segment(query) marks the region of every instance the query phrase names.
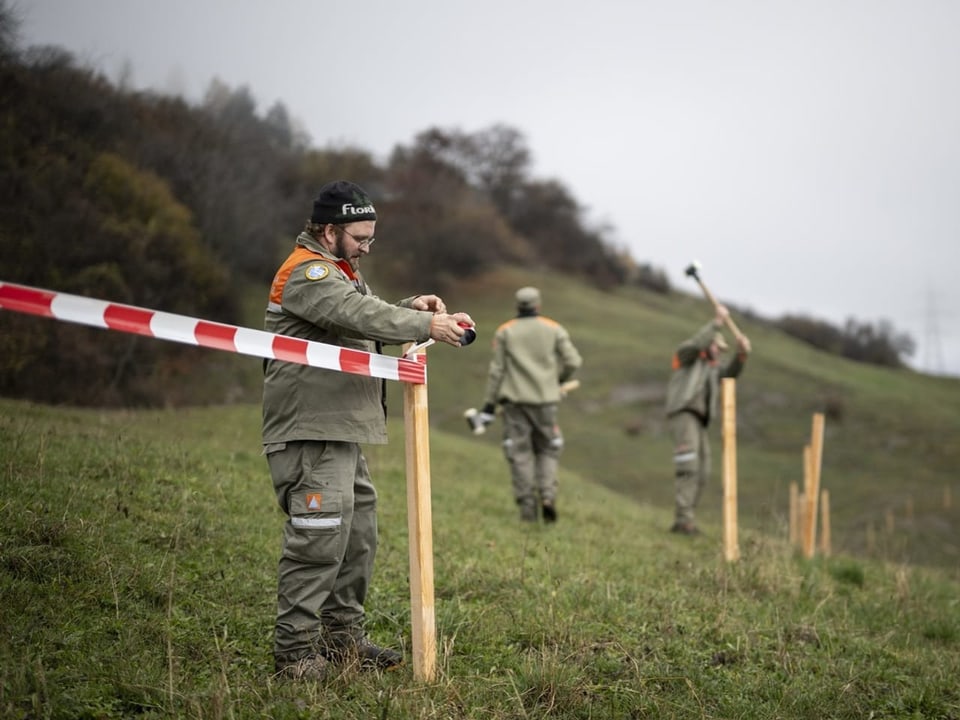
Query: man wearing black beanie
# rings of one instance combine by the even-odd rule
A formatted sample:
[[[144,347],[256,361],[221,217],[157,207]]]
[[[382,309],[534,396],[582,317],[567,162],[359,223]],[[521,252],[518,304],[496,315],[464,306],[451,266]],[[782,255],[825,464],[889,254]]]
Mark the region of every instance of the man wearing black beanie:
[[[369,376],[344,373],[280,360],[266,360],[263,403],[263,444],[278,501],[288,518],[284,527],[278,577],[278,602],[274,649],[276,671],[288,680],[323,680],[331,663],[357,662],[361,668],[386,669],[403,661],[400,653],[375,645],[364,631],[364,603],[372,575],[377,544],[376,493],[360,443],[386,443],[384,382]],[[448,314],[443,300],[435,295],[417,295],[391,305],[373,295],[359,272],[360,259],[372,250],[377,217],[373,201],[359,185],[343,180],[324,184],[314,202],[312,213],[291,254],[278,270],[271,285],[265,323],[266,331],[367,352],[379,352],[381,345],[435,340],[459,347],[464,328],[457,323],[474,324],[465,313]]]

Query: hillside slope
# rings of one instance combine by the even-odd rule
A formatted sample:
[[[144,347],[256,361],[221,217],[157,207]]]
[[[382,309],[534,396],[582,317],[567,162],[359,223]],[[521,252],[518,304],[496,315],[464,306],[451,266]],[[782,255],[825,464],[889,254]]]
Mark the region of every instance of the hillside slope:
[[[960,564],[960,529],[954,519],[960,491],[955,471],[960,461],[960,380],[858,364],[815,350],[766,325],[737,315],[737,322],[752,340],[754,351],[737,386],[738,479],[742,525],[785,538],[790,483],[802,483],[802,448],[809,442],[813,413],[827,414],[822,483],[831,495],[833,542],[835,550],[957,569]],[[482,401],[491,336],[498,324],[514,315],[513,294],[517,287],[535,283],[544,291],[545,313],[565,324],[585,358],[580,389],[570,395],[560,413],[567,444],[561,463],[586,479],[651,506],[669,510],[673,496],[671,451],[661,411],[673,348],[713,315],[705,300],[682,292],[661,295],[635,288],[618,288],[608,293],[562,275],[514,268],[475,278],[444,294],[450,309],[469,311],[478,323],[479,339],[467,348],[432,347],[428,353],[431,426],[468,437],[461,413]],[[220,389],[223,402],[260,400],[260,362],[254,358],[220,353],[214,377],[184,369],[168,383],[171,398],[191,398],[191,387],[203,386],[205,398]],[[702,499],[699,514],[706,523],[719,520],[720,472],[720,434],[713,427],[714,481]],[[261,327],[265,289],[253,287],[247,293],[244,313],[248,327]],[[387,300],[432,288],[393,288],[378,275],[375,255],[368,264],[374,288]],[[498,423],[485,435],[469,441],[495,448],[500,443]],[[400,388],[388,383],[393,417],[399,416]],[[85,328],[92,343],[105,331]],[[506,473],[502,461],[489,472]],[[35,323],[55,322],[38,318],[24,318]],[[161,342],[138,338],[137,343]]]
[[[460,433],[430,432],[438,671],[435,683],[416,683],[409,666],[383,675],[345,671],[322,686],[277,683],[270,675],[276,565],[282,522],[259,448],[259,408],[253,404],[154,412],[104,412],[49,408],[0,399],[0,716],[7,718],[269,718],[389,719],[507,718],[956,717],[960,711],[960,618],[955,611],[960,577],[953,573],[841,557],[804,563],[782,542],[747,529],[741,536],[742,560],[730,565],[720,558],[717,527],[707,523],[703,538],[679,537],[662,532],[670,510],[632,501],[564,469],[561,520],[553,527],[519,523],[497,450]],[[367,610],[372,637],[410,651],[410,602],[402,423],[392,421],[390,445],[369,448],[368,456],[378,489],[381,545]]]
[[[834,547],[854,553],[875,553],[908,561],[960,567],[960,530],[944,499],[960,502],[960,490],[955,471],[960,461],[960,380],[860,364],[818,351],[768,326],[736,315],[737,324],[751,339],[754,351],[737,384],[738,478],[742,524],[785,537],[790,482],[802,483],[802,449],[810,440],[813,413],[822,412],[827,416],[821,485],[830,491]],[[564,323],[584,356],[580,388],[566,399],[560,415],[567,445],[561,462],[586,478],[639,501],[669,509],[673,497],[671,451],[663,420],[663,402],[673,348],[713,316],[705,299],[678,291],[665,295],[624,287],[608,293],[559,275],[516,269],[497,272],[462,285],[444,296],[450,308],[470,312],[479,325],[479,338],[472,346],[456,351],[443,347],[428,350],[431,423],[437,428],[466,434],[462,410],[482,403],[491,337],[497,326],[514,314],[513,291],[524,284],[536,284],[544,291],[544,313]],[[718,425],[712,429],[715,483],[701,501],[703,519],[719,520],[721,438]],[[474,441],[494,446],[499,443],[500,423]],[[393,394],[392,407],[399,407],[399,394]]]

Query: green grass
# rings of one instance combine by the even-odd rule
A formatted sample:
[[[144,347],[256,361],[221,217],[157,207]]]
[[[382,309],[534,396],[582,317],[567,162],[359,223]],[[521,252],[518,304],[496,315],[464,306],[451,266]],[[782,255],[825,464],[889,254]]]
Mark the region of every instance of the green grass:
[[[259,440],[260,363],[254,357],[219,355],[216,376],[184,375],[175,397],[222,397],[223,406],[146,412],[74,410],[0,400],[0,718],[836,718],[885,717],[960,718],[960,483],[960,381],[860,365],[815,351],[765,326],[736,317],[756,350],[736,388],[741,561],[724,563],[720,545],[720,431],[714,428],[715,478],[698,509],[705,536],[691,539],[669,535],[673,486],[662,408],[672,349],[712,315],[704,301],[688,294],[657,295],[634,289],[599,290],[560,276],[513,269],[464,283],[444,296],[451,309],[469,311],[479,323],[480,339],[467,349],[431,348],[428,354],[438,660],[437,681],[418,684],[409,667],[383,675],[345,674],[320,687],[276,683],[271,677],[276,565],[283,517],[276,505]],[[492,332],[513,313],[512,292],[526,283],[542,288],[546,313],[565,323],[585,358],[581,384],[560,409],[567,445],[561,462],[560,521],[555,527],[520,526],[499,447],[499,424],[482,437],[468,436],[461,412],[481,403]],[[381,547],[368,609],[372,636],[410,652],[410,606],[402,424],[391,420],[391,445],[367,449],[380,497]],[[834,556],[803,560],[785,543],[789,484],[802,481],[801,459],[814,412],[827,412],[822,483],[830,492]],[[402,417],[400,386],[389,383],[391,418]],[[260,327],[263,306],[251,294],[249,326]],[[374,287],[387,299],[409,294],[408,288],[393,292],[374,277]]]
[[[754,352],[737,383],[738,482],[742,523],[749,528],[785,535],[790,482],[803,483],[802,449],[810,440],[813,413],[822,412],[827,415],[821,485],[830,491],[834,548],[842,552],[960,570],[960,530],[956,519],[960,490],[956,469],[960,464],[960,381],[858,364],[814,350],[773,329],[737,315],[737,323],[752,340]],[[537,284],[543,291],[545,313],[565,323],[584,357],[580,389],[568,396],[559,418],[567,441],[563,464],[586,479],[614,490],[627,498],[667,509],[673,503],[672,450],[663,419],[663,402],[673,348],[713,316],[704,299],[680,293],[665,296],[626,287],[607,292],[560,276],[515,269],[479,278],[444,295],[450,308],[468,310],[479,323],[479,338],[472,346],[456,351],[440,347],[429,352],[431,424],[435,428],[461,435],[463,409],[481,404],[492,335],[498,324],[513,315],[513,290],[525,284]],[[720,426],[712,429],[715,483],[706,493],[699,512],[703,519],[719,522]],[[499,443],[498,427],[478,440],[494,449]],[[885,518],[889,512],[895,517],[894,532],[886,533]],[[942,506],[947,488],[953,499],[953,508]],[[877,543],[867,543],[873,529],[879,537]]]
[[[953,570],[841,555],[802,561],[774,534],[744,529],[739,563],[722,561],[718,526],[708,523],[701,538],[668,535],[669,508],[632,500],[566,467],[562,471],[560,522],[553,526],[521,526],[511,499],[505,465],[495,445],[436,427],[431,432],[438,670],[435,683],[417,683],[409,666],[382,675],[346,673],[321,686],[278,683],[271,679],[275,573],[283,517],[276,505],[264,459],[260,455],[258,405],[135,413],[68,410],[0,401],[0,718],[765,718],[960,717],[960,576]],[[393,420],[390,446],[369,448],[369,462],[380,493],[381,546],[368,611],[373,639],[409,650],[410,628],[403,427]]]

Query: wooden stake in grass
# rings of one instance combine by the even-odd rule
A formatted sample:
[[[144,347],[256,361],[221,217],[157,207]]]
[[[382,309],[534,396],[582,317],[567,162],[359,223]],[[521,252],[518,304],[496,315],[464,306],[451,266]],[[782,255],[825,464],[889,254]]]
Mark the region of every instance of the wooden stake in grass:
[[[793,524],[790,537],[790,543],[802,549],[806,525],[805,521],[807,505],[805,499],[808,495],[811,483],[812,463],[811,446],[807,444],[803,447],[802,464],[803,492],[798,494],[796,498],[796,505],[791,508],[791,520]],[[794,498],[790,497],[792,503]]]
[[[831,544],[830,519],[829,492],[826,488],[821,491],[820,503],[821,519],[821,527],[820,546],[821,552],[824,557],[829,557],[832,551]]]
[[[799,542],[799,524],[798,519],[799,503],[799,491],[797,482],[790,482],[789,487],[788,534],[789,542],[791,546],[796,546]]]
[[[405,446],[411,606],[411,628],[414,679],[430,682],[436,678],[436,640],[431,497],[427,389],[427,384],[404,383]],[[422,349],[414,357],[421,362],[427,361]]]
[[[736,382],[734,378],[724,378],[722,382],[723,416],[723,485],[724,491],[723,514],[724,538],[724,556],[727,561],[737,561],[740,556],[738,544],[736,438],[736,398],[735,394]]]
[[[816,412],[813,416],[811,441],[810,446],[811,467],[810,472],[810,485],[805,492],[807,504],[806,510],[803,543],[803,553],[806,558],[813,558],[815,550],[817,514],[817,507],[819,495],[824,429],[824,415]]]
[[[806,517],[807,507],[806,494],[801,492],[798,496],[797,517],[797,547],[802,549],[803,545],[804,533],[806,526]]]

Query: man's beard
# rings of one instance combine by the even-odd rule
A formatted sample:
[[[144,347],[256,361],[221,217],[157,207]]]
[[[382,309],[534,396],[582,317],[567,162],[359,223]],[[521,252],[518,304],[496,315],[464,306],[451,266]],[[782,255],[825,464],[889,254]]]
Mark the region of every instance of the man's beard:
[[[342,234],[337,240],[334,249],[336,257],[347,260],[353,270],[356,271],[359,269],[359,256],[352,258],[347,257],[344,247],[344,240]]]

